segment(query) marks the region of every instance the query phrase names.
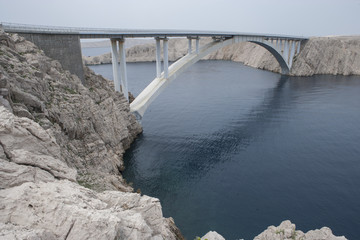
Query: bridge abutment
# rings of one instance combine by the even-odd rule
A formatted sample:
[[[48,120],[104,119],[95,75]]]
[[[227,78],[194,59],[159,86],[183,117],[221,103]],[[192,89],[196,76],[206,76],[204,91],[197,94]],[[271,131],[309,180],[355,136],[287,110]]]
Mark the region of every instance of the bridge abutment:
[[[19,33],[19,35],[24,37],[27,40],[32,42],[40,48],[48,56],[59,61],[65,70],[67,70],[76,75],[84,82],[84,73],[81,50],[80,39],[79,35],[69,34],[56,34],[23,33]]]

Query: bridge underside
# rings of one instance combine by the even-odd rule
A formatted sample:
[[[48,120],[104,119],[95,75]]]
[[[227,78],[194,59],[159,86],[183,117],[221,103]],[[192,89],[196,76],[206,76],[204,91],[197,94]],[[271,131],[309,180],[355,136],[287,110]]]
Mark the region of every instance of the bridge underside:
[[[130,105],[131,112],[133,112],[139,120],[142,118],[147,108],[166,87],[170,83],[178,76],[192,65],[207,55],[220,49],[226,46],[241,42],[251,42],[262,46],[270,52],[280,64],[282,74],[288,74],[292,66],[293,58],[300,50],[301,40],[293,40],[265,37],[243,36],[236,36],[227,39],[225,38],[214,38],[214,41],[199,48],[198,38],[196,42],[196,50],[192,52],[191,45],[191,37],[189,40],[189,53],[171,65],[169,68],[165,67],[163,72],[159,73],[160,53],[160,46],[159,39],[157,39],[157,76],[136,98]],[[166,45],[167,39],[162,39],[164,42],[164,55],[167,54],[167,43]],[[164,63],[167,62],[166,56],[164,56]]]

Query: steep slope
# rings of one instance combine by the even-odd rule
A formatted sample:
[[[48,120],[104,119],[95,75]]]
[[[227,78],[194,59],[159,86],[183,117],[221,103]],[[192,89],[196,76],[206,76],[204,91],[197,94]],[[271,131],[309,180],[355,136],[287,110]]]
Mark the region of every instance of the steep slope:
[[[132,188],[125,183],[120,173],[123,164],[122,155],[136,136],[143,130],[129,111],[129,105],[123,95],[115,92],[109,81],[86,69],[85,87],[79,78],[62,69],[60,63],[47,57],[33,44],[16,35],[6,35],[0,28],[0,239],[164,239],[182,239],[181,234],[171,218],[167,219],[163,217],[160,203],[158,199],[131,192]]]
[[[1,46],[0,59],[0,69],[1,73],[0,88],[7,89],[7,98],[15,115],[28,118],[37,122],[45,129],[52,133],[61,149],[61,156],[68,165],[77,169],[79,174],[78,179],[98,190],[113,189],[129,190],[119,174],[122,167],[122,155],[136,136],[143,130],[129,111],[129,107],[123,95],[113,91],[113,87],[109,81],[100,76],[96,75],[86,67],[85,87],[81,82],[79,78],[62,69],[60,63],[47,57],[33,44],[16,35],[11,38],[7,38]]]

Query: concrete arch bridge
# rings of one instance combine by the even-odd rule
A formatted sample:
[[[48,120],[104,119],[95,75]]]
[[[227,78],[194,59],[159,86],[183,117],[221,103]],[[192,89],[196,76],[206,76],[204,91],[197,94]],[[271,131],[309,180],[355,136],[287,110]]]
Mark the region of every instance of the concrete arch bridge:
[[[293,36],[264,34],[253,34],[233,32],[191,31],[165,30],[140,30],[97,28],[77,28],[46,26],[25,25],[8,23],[1,23],[2,26],[6,32],[17,33],[32,41],[45,51],[51,57],[57,59],[72,72],[72,67],[81,65],[83,64],[75,61],[81,60],[80,38],[107,38],[111,40],[112,50],[112,62],[115,87],[115,91],[121,91],[128,100],[128,90],[125,49],[124,44],[126,38],[155,38],[156,42],[156,76],[152,82],[142,91],[130,105],[130,109],[140,121],[148,107],[167,85],[192,65],[207,55],[220,49],[226,46],[241,42],[251,42],[261,46],[268,50],[280,64],[282,74],[288,74],[291,68],[293,62],[294,56],[300,52],[301,43],[309,38]],[[188,53],[170,66],[168,62],[168,41],[170,37],[184,37],[188,38]],[[199,45],[201,37],[212,37],[213,41],[201,47]],[[83,79],[81,69],[75,69],[73,72]],[[163,63],[161,60],[161,41],[163,46]],[[55,55],[53,49],[60,48]],[[79,57],[73,56],[76,52],[80,53]],[[71,47],[70,52],[63,51]],[[77,47],[80,51],[75,51]],[[192,45],[195,40],[195,46]],[[67,56],[61,56],[62,53]],[[71,63],[69,59],[73,59]]]

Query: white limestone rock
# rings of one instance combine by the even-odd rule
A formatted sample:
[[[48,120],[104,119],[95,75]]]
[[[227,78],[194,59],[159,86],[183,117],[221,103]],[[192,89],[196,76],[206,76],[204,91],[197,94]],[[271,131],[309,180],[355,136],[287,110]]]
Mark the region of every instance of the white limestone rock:
[[[176,239],[175,235],[170,231],[171,227],[166,219],[162,217],[162,209],[158,199],[134,193],[126,193],[114,191],[106,191],[100,194],[67,180],[60,180],[52,182],[27,183],[0,191],[0,223],[3,227],[0,231],[0,236],[11,236],[8,238],[21,238],[21,236],[38,236],[33,239],[49,239],[49,235],[55,239],[160,239]]]
[[[11,224],[12,223],[0,223],[0,239],[13,240],[25,239],[30,240],[39,240],[44,239],[51,240],[55,240],[57,239],[54,234],[48,231],[41,229],[31,229],[25,228]]]
[[[69,168],[64,161],[59,160],[61,156],[60,148],[53,137],[36,123],[28,118],[23,118],[15,116],[4,107],[0,105],[0,148],[4,154],[0,154],[0,188],[5,188],[18,185],[28,181],[33,181],[37,182],[42,181],[53,181],[56,179],[67,179],[71,181],[76,181],[76,170]]]
[[[301,51],[296,57],[292,68],[290,74],[296,76],[310,76],[316,74],[348,75],[360,75],[360,36],[342,37],[324,37],[310,38],[308,42],[303,46]]]
[[[225,240],[225,238],[223,237],[215,231],[210,231],[202,237],[201,240]]]
[[[346,240],[345,236],[338,237],[333,235],[331,230],[329,228],[325,227],[316,230],[312,230],[304,234],[301,230],[296,230],[296,225],[287,220],[281,223],[278,227],[273,226],[267,227],[269,228],[254,238],[254,240],[275,240],[279,239],[284,240]]]

